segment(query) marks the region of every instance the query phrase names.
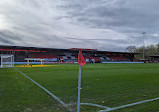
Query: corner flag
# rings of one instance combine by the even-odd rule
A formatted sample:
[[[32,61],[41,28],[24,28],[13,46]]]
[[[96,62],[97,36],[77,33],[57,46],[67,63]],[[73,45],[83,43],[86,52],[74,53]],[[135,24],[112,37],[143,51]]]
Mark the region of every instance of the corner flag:
[[[77,112],[80,112],[80,96],[81,82],[81,66],[84,66],[86,63],[86,61],[82,54],[82,50],[80,48],[78,56],[79,72],[78,83],[78,97],[77,108]]]
[[[78,56],[78,64],[82,66],[84,66],[86,63],[86,61],[82,54],[82,50],[80,48]]]

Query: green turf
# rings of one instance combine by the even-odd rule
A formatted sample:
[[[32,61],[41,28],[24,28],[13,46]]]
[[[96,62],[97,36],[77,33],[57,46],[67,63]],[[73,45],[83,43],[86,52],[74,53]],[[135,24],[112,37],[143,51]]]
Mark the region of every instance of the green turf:
[[[82,78],[81,101],[83,103],[92,103],[110,107],[114,107],[136,102],[157,97],[159,97],[159,64],[86,64],[82,69]],[[20,111],[33,112],[37,111],[46,112],[66,112],[66,109],[42,90],[27,79],[22,76],[22,75],[13,69],[0,69],[0,109],[5,112],[16,112]],[[78,65],[74,64],[57,64],[57,66],[37,68],[17,68],[53,93],[66,103],[77,103],[77,91],[78,69]],[[155,112],[159,111],[159,101],[154,101],[143,104],[121,109],[114,111],[115,112]],[[81,106],[81,112],[95,112],[103,109],[89,106]]]

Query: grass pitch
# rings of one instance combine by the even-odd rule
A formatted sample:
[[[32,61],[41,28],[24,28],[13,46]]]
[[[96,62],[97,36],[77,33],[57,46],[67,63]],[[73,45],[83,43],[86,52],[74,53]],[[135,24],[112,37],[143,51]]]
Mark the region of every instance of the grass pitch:
[[[97,104],[109,107],[114,107],[136,102],[140,101],[154,98],[159,97],[159,64],[86,64],[82,69],[82,78],[81,99],[81,103],[90,103]],[[15,70],[11,68],[0,69],[0,110],[3,112],[67,112],[67,110],[55,100],[53,99],[46,93],[21,74]],[[67,104],[72,104],[77,102],[77,98],[78,68],[78,64],[59,64],[58,66],[38,67],[16,67],[21,71],[43,86],[54,94]],[[159,100],[138,105],[117,110],[112,112],[159,112]],[[81,105],[81,112],[95,112],[103,109],[102,108],[84,105]],[[76,106],[70,106],[76,110]]]

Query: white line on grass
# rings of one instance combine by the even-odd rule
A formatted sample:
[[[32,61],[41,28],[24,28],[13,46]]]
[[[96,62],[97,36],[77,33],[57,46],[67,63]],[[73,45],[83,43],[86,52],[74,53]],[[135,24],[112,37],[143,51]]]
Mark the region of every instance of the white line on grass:
[[[51,96],[53,97],[51,98],[53,98],[61,104],[71,112],[73,112],[73,110],[66,104],[60,99],[48,90],[39,84],[29,77],[19,70],[20,69],[14,68],[16,70],[27,78],[31,81],[42,89]]]
[[[86,105],[98,107],[108,109],[110,109],[110,107],[108,107],[96,104],[88,103],[81,103],[81,105]]]
[[[107,109],[110,109],[110,107],[108,107],[96,104],[88,103],[81,103],[81,105],[85,105],[94,106]]]
[[[88,103],[80,103],[80,105],[84,105],[93,106],[105,109],[110,109],[112,108],[108,107],[96,104]],[[69,105],[76,105],[78,103],[73,103],[71,104],[66,104]]]
[[[115,107],[104,110],[97,111],[100,112],[105,112],[112,111],[123,108],[132,106],[144,103],[153,101],[158,100],[159,100],[159,97],[155,98],[146,100],[133,103],[124,105],[122,106]]]

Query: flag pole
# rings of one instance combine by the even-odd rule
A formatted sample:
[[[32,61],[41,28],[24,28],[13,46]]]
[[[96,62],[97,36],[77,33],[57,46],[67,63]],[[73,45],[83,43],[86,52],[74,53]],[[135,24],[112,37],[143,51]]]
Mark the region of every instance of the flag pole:
[[[79,72],[78,85],[78,99],[77,108],[77,112],[80,112],[80,95],[81,83],[81,65],[79,65]]]

